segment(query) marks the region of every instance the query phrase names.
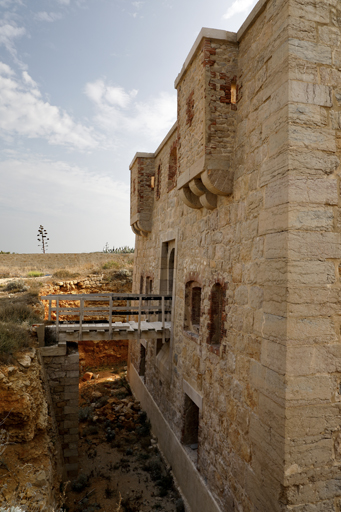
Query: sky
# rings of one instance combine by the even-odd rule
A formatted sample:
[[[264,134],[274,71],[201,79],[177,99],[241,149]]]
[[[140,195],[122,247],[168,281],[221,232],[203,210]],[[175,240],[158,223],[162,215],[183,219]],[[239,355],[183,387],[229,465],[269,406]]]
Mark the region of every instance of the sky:
[[[256,3],[256,0],[42,0],[0,0],[0,250],[21,253],[40,253],[37,240],[38,227],[43,224],[49,235],[48,252],[55,253],[102,251],[107,242],[109,247],[134,246],[135,238],[130,227],[129,216],[130,176],[129,165],[137,151],[154,152],[176,120],[176,95],[174,81],[202,27],[217,28],[236,32]]]

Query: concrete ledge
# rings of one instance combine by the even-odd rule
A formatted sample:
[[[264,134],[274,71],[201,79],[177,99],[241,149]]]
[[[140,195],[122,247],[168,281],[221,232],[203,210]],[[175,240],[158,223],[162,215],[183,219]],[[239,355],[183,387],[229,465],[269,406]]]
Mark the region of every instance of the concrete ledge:
[[[131,170],[137,158],[154,158],[155,156],[155,154],[154,153],[138,152],[137,152],[134,157],[129,167],[130,171]]]
[[[134,157],[129,167],[130,171],[131,170],[137,158],[155,158],[172,135],[177,128],[177,120],[172,127],[162,141],[154,153],[149,153],[137,152]]]
[[[163,147],[167,142],[177,128],[177,120],[164,138],[161,143],[156,150],[154,154],[155,156],[156,157]]]
[[[39,350],[40,354],[44,357],[55,356],[65,356],[67,351],[66,341],[65,343],[61,342],[60,344],[52,346],[46,347],[40,347]]]
[[[232,43],[237,43],[237,34],[233,32],[230,32],[223,30],[207,28],[202,28],[193,45],[186,59],[180,72],[175,81],[174,85],[176,90],[178,85],[186,71],[188,66],[190,65],[196,53],[203,38],[205,38],[228,41]]]
[[[201,394],[197,391],[184,379],[183,382],[183,390],[188,396],[197,406],[201,411],[203,404],[203,398]]]
[[[171,467],[178,484],[186,500],[187,500],[192,512],[222,512],[206,485],[192,461],[188,457],[184,449],[167,422],[150,394],[131,363],[129,370],[129,379],[132,390],[137,399],[141,402],[142,408],[146,411],[151,422],[153,432],[158,438],[158,442],[163,453]]]
[[[237,33],[237,37],[238,43],[251,25],[254,22],[265,7],[268,1],[269,0],[259,0],[253,9],[240,28]]]
[[[237,33],[216,29],[202,28],[191,49],[180,72],[175,81],[174,85],[176,89],[188,67],[191,63],[198,49],[203,38],[213,39],[227,41],[233,43],[238,43],[250,27],[255,21],[267,4],[268,0],[259,0],[240,28]]]

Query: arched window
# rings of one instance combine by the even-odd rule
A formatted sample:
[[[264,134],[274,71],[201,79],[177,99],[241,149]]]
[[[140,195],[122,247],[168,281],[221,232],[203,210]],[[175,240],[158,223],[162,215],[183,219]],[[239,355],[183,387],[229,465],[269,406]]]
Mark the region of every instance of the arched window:
[[[223,318],[225,301],[225,293],[223,288],[220,283],[216,283],[212,288],[211,292],[210,311],[209,334],[208,343],[212,345],[219,345],[223,336],[224,332]]]
[[[171,149],[169,161],[168,178],[168,183],[167,190],[168,192],[172,190],[175,186],[176,185],[177,167],[177,147],[175,146]]]
[[[184,327],[185,330],[198,335],[200,329],[201,307],[201,286],[198,282],[191,281],[186,283],[185,294],[185,304]]]
[[[153,281],[152,277],[146,277],[146,294],[152,294],[153,292]]]

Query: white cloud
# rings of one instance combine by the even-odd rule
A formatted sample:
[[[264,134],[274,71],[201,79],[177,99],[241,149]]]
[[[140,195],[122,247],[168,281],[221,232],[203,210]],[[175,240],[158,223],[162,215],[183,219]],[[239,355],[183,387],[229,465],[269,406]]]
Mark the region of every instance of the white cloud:
[[[44,138],[51,144],[56,144],[84,150],[95,148],[99,143],[99,137],[94,134],[92,129],[74,121],[69,115],[58,107],[52,105],[48,102],[43,100],[34,80],[24,71],[21,81],[13,76],[13,72],[8,76],[8,66],[2,65],[0,69],[4,71],[0,76],[0,136],[7,140],[15,135],[31,138]]]
[[[26,29],[23,27],[18,27],[3,20],[0,20],[0,45],[4,45],[7,50],[11,55],[14,60],[20,67],[25,68],[21,61],[17,57],[17,52],[14,45],[14,40],[26,34]]]
[[[138,9],[142,7],[142,5],[146,2],[142,1],[133,1],[132,4],[134,7]]]
[[[68,5],[70,4],[70,0],[57,0],[60,4],[64,5]]]
[[[103,105],[106,103],[110,105],[116,105],[125,108],[129,105],[132,99],[136,96],[137,92],[138,91],[134,90],[129,93],[125,92],[122,87],[115,87],[106,85],[103,80],[100,79],[95,82],[91,83],[87,83],[85,87],[85,93],[91,100],[99,105]]]
[[[23,71],[22,74],[23,79],[26,84],[31,87],[36,88],[37,86],[37,84],[31,77],[27,72],[28,71]],[[12,73],[14,72],[11,69]]]
[[[0,62],[0,75],[6,75],[13,76],[15,74],[13,70],[7,64]]]
[[[134,238],[129,226],[129,185],[120,181],[116,181],[111,177],[91,173],[87,169],[61,161],[55,161],[36,155],[17,155],[0,160],[0,180],[3,185],[0,189],[0,217],[5,213],[8,222],[0,224],[0,239],[2,244],[14,251],[21,251],[38,252],[36,241],[36,232],[41,222],[48,231],[50,240],[49,252],[79,252],[93,250],[101,251],[106,241],[117,246],[127,244],[132,245]],[[103,214],[109,220],[103,223]],[[6,224],[10,224],[11,229],[7,230]]]
[[[49,13],[44,11],[42,12],[38,12],[35,16],[35,17],[38,21],[53,22],[61,19],[62,17],[63,16],[59,13],[51,12]]]
[[[15,5],[23,5],[23,2],[20,0],[0,0],[0,7],[8,8],[9,7]]]
[[[96,109],[96,120],[98,124],[102,129],[112,133],[118,132],[120,135],[124,132],[144,134],[148,138],[150,138],[156,141],[163,137],[168,130],[176,120],[176,94],[162,93],[148,101],[138,101],[137,98],[138,91],[134,89],[128,92],[121,87],[115,87],[106,84],[104,80],[98,80],[94,82],[86,84],[85,93],[94,104]]]
[[[235,0],[223,16],[224,19],[229,19],[236,15],[237,14],[247,11],[256,4],[257,0]]]

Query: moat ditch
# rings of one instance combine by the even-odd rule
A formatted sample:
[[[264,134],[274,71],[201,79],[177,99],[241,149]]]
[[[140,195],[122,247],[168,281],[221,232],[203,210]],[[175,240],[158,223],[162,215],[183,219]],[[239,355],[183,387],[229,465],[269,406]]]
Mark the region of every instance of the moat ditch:
[[[146,414],[132,394],[127,380],[125,363],[121,363],[112,368],[86,368],[87,372],[80,378],[79,389],[80,408],[79,413],[79,448],[78,452],[79,472],[76,479],[68,483],[66,490],[65,511],[72,512],[118,511],[127,512],[148,512],[152,511],[181,512],[185,510],[183,502],[176,488],[171,471],[163,459],[158,449],[157,440],[152,434],[150,424]]]
[[[30,330],[28,344],[23,347],[20,353],[8,356],[10,361],[1,363],[0,385],[2,393],[8,395],[8,400],[2,403],[1,417],[7,418],[5,424],[10,441],[0,462],[0,506],[18,506],[22,512],[89,512],[96,511],[111,512],[184,511],[184,504],[174,482],[171,470],[163,459],[151,430],[149,420],[132,394],[126,378],[127,340],[89,342],[83,341],[74,349],[79,352],[79,412],[78,475],[62,486],[58,466],[58,436],[53,424],[49,403],[47,396],[39,354],[39,345],[34,326]],[[75,282],[72,286],[68,283],[35,285],[18,282],[18,289],[2,287],[0,308],[28,306],[42,316],[45,312],[38,296],[47,292],[58,293],[83,292]],[[118,274],[110,280],[110,290],[106,283],[102,290],[102,280],[97,278],[83,284],[86,292],[129,290],[131,286],[131,275]],[[93,379],[83,380],[84,373],[91,371]]]

